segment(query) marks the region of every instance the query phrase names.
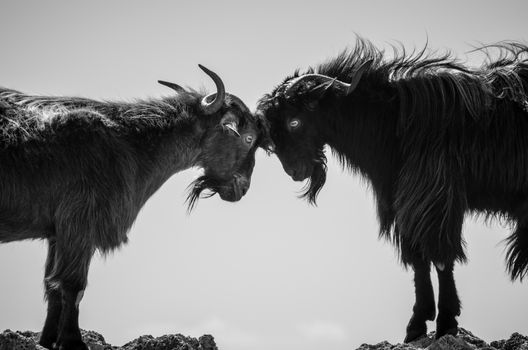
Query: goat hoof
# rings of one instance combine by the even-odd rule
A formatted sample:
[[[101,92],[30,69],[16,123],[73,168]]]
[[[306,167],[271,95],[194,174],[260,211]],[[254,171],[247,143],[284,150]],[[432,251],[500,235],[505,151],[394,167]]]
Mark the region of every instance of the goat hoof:
[[[406,336],[404,340],[404,343],[409,343],[419,339],[426,336],[426,330],[416,329],[412,330],[407,330],[407,332]]]
[[[58,344],[58,350],[90,350],[88,346],[81,340],[74,340],[76,341],[71,341],[63,342],[60,344]]]
[[[42,339],[39,341],[39,345],[45,348],[50,350],[54,350],[55,348],[54,343],[55,345],[55,341],[54,340]]]
[[[426,321],[421,318],[423,317],[417,317],[414,313],[407,326],[406,331],[406,336],[403,343],[408,343],[416,340],[426,335],[427,331]]]
[[[450,335],[457,336],[458,332],[458,327],[455,327],[444,330],[438,330],[437,328],[437,331],[435,335],[435,339],[438,339],[445,335]]]

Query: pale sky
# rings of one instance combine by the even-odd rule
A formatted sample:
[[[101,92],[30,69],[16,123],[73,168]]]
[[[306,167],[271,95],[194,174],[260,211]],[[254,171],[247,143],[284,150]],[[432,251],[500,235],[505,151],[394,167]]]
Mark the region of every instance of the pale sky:
[[[88,287],[81,305],[80,326],[102,333],[112,345],[120,345],[143,334],[182,333],[193,336],[212,333],[220,348],[232,350],[303,349],[354,349],[362,343],[402,342],[414,300],[412,273],[401,268],[391,244],[376,239],[378,230],[372,196],[365,181],[343,170],[330,156],[328,180],[315,208],[296,198],[303,184],[293,182],[283,171],[278,160],[259,151],[250,192],[238,204],[223,202],[217,197],[200,201],[194,213],[187,215],[184,203],[187,185],[201,172],[195,169],[176,174],[146,203],[129,235],[130,243],[106,258],[95,257],[91,267]],[[528,42],[527,1],[269,1],[256,3],[249,1],[20,1],[2,0],[0,7],[0,85],[30,93],[80,96],[109,100],[157,97],[171,92],[155,82],[162,78],[182,85],[215,90],[211,80],[196,66],[200,62],[221,75],[228,91],[241,97],[252,110],[259,98],[297,68],[305,68],[333,56],[354,42],[356,32],[381,47],[400,41],[408,48],[421,47],[428,39],[431,49],[450,49],[461,58],[477,64],[481,57],[464,54],[476,45],[507,39]],[[506,338],[514,331],[528,334],[528,284],[511,283],[505,271],[503,241],[509,233],[507,225],[468,218],[464,230],[470,264],[456,267],[456,280],[463,307],[460,325],[486,340]],[[42,241],[0,244],[0,329],[40,331],[45,317],[42,282],[46,248]]]

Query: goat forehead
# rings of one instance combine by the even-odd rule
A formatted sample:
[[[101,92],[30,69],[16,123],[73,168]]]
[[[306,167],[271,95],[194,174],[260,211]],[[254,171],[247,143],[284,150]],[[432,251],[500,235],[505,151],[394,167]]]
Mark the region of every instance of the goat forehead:
[[[247,133],[251,133],[259,137],[263,135],[263,133],[264,133],[259,125],[258,121],[257,121],[253,119],[248,119],[242,129],[242,132]]]
[[[241,111],[239,107],[237,106],[230,106],[224,114],[224,116],[230,115],[235,117],[239,119],[240,121],[244,121],[246,123],[250,123],[254,122],[253,114],[248,111]]]
[[[290,118],[295,116],[297,114],[293,109],[288,106],[283,105],[278,107],[273,106],[267,110],[266,115],[267,119],[273,124],[279,124],[281,125]]]

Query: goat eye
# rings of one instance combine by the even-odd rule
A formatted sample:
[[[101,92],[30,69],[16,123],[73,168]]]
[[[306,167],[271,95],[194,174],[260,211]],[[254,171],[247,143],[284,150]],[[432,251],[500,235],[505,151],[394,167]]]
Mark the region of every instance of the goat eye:
[[[252,135],[248,135],[245,137],[245,141],[249,144],[251,144],[253,142],[254,138]]]
[[[289,126],[293,129],[294,129],[300,126],[300,120],[296,119],[292,119],[289,123]]]

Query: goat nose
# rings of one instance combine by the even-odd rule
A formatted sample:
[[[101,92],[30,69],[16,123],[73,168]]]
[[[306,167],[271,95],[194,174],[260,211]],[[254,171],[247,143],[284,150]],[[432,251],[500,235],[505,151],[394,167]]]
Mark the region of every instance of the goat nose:
[[[250,186],[250,181],[245,177],[241,176],[236,178],[236,184],[239,189],[241,192],[242,196],[244,196],[247,192]]]
[[[247,192],[249,188],[249,184],[245,183],[247,184],[245,184],[241,186],[242,193],[243,197]]]

